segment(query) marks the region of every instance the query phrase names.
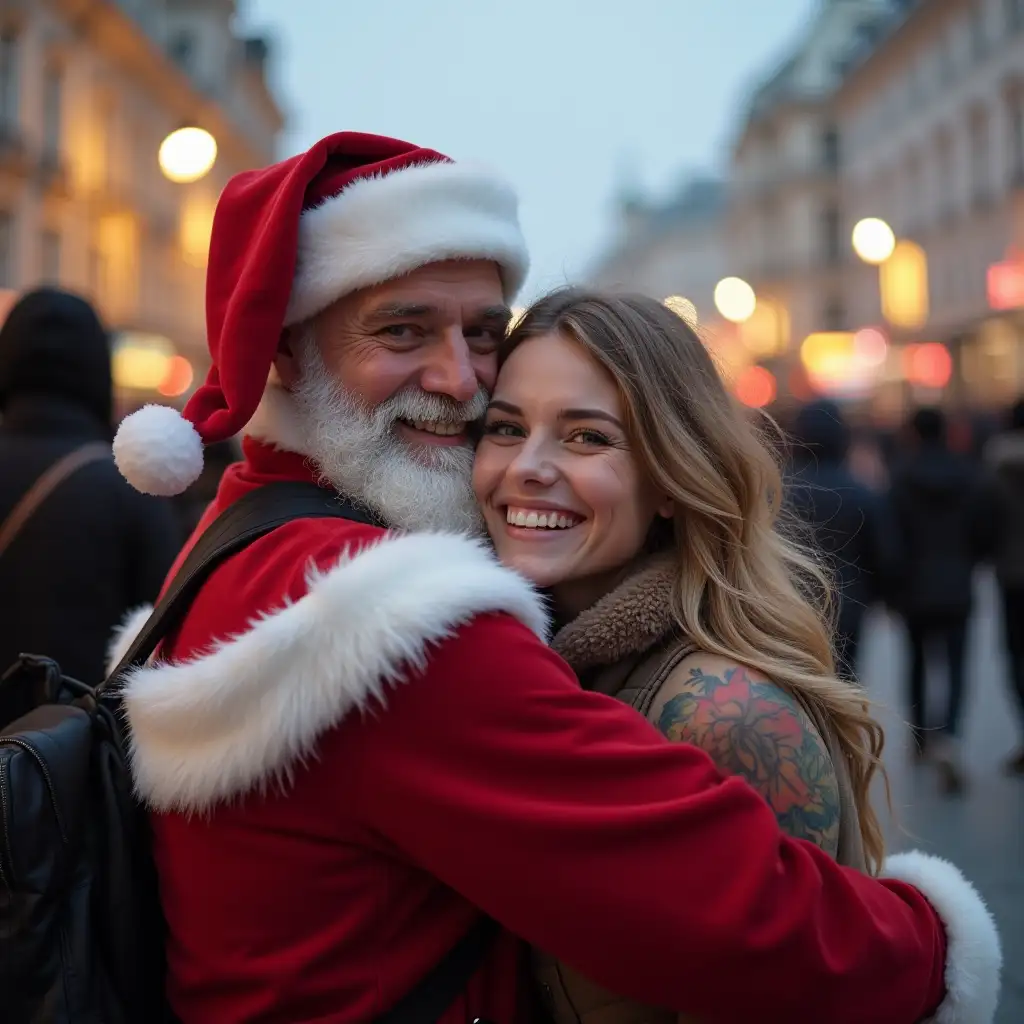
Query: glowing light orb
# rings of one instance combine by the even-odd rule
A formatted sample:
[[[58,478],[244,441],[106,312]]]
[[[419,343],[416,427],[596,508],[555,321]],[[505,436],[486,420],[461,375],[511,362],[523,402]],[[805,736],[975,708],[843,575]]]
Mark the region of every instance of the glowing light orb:
[[[775,376],[767,369],[758,365],[753,365],[741,372],[735,380],[734,389],[737,398],[745,405],[751,408],[761,409],[770,404],[777,396],[777,384]]]
[[[880,265],[890,258],[896,248],[896,239],[893,230],[885,221],[878,218],[866,218],[859,221],[854,228],[851,241],[855,252],[862,261],[874,265]]]
[[[176,183],[189,183],[201,179],[212,169],[217,157],[217,143],[212,135],[204,129],[196,127],[184,127],[171,133],[163,140],[158,153],[159,165],[165,177]]]
[[[720,281],[717,285],[714,292],[714,302],[720,314],[726,319],[734,323],[743,323],[753,315],[757,302],[754,290],[747,282],[737,277],[729,277]]]

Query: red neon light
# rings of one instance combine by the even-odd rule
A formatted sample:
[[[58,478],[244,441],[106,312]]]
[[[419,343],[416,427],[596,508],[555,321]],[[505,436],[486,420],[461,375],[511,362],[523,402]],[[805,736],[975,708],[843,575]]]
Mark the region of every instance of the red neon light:
[[[997,310],[1006,310],[1024,307],[1024,263],[1014,262],[1003,262],[991,265],[987,272],[987,295],[990,308]]]

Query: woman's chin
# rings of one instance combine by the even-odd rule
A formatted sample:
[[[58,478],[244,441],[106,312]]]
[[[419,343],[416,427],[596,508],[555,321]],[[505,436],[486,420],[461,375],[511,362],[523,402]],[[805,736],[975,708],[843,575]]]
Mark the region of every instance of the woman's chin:
[[[556,584],[564,577],[564,573],[559,571],[559,565],[537,554],[515,550],[502,550],[502,546],[498,545],[497,550],[499,559],[505,566],[514,570],[540,589],[546,589]]]

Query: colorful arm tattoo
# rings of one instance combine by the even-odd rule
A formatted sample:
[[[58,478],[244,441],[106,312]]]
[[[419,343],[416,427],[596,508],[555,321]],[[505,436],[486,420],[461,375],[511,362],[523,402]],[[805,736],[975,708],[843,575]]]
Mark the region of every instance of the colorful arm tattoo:
[[[808,839],[834,856],[838,845],[839,821],[839,792],[832,762],[822,738],[798,702],[778,686],[742,666],[734,665],[717,674],[693,667],[682,689],[668,700],[658,716],[657,727],[669,739],[693,744],[705,750],[724,773],[745,777],[767,801],[784,831],[795,838]]]

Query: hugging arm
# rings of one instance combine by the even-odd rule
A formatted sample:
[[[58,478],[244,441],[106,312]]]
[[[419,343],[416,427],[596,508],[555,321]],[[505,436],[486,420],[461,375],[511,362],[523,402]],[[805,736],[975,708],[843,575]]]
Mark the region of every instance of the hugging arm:
[[[347,775],[364,795],[360,811],[370,832],[386,839],[388,849],[443,882],[512,931],[614,993],[706,1020],[737,1021],[763,1018],[767,1006],[777,1020],[826,1020],[833,1024],[915,1024],[937,1012],[940,1024],[988,1024],[994,1010],[1000,959],[995,927],[977,893],[952,865],[918,853],[897,872],[920,888],[891,879],[882,881],[840,866],[819,847],[784,836],[764,798],[740,777],[724,777],[705,752],[688,743],[667,743],[648,722],[614,699],[582,691],[562,663],[518,625],[493,617],[477,620],[434,648],[426,669],[388,694],[386,712],[366,719],[358,736],[346,735]],[[827,809],[813,823],[803,806],[787,815],[793,825],[828,842],[832,827]],[[808,768],[794,765],[794,779],[806,785]]]
[[[744,777],[767,802],[784,832],[798,839],[807,839],[834,857],[839,839],[839,790],[834,768],[825,743],[805,711],[791,695],[754,670],[717,656],[698,653],[684,658],[667,680],[655,703],[651,718],[661,733],[670,740],[689,743],[706,751],[721,772]]]

